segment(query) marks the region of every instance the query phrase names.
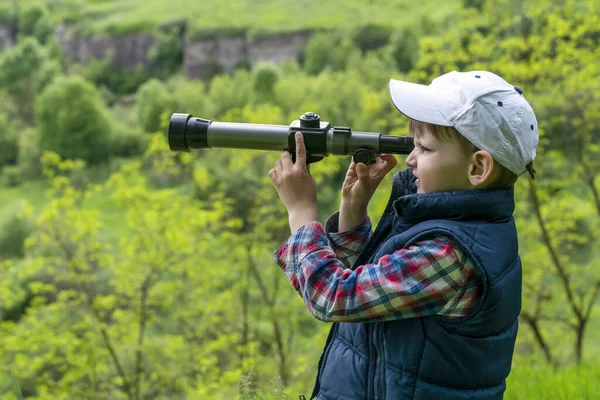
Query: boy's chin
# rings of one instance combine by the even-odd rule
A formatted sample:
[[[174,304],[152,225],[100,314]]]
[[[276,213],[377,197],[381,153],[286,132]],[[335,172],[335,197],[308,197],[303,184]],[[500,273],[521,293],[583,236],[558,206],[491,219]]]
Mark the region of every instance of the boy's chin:
[[[421,186],[421,182],[420,179],[417,178],[415,181],[415,184],[417,188],[416,194],[425,193]]]

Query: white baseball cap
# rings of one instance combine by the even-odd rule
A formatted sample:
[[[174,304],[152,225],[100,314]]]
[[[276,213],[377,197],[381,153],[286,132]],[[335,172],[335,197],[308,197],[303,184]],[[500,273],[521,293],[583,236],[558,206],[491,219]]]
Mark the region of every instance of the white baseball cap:
[[[461,72],[453,71],[435,78],[429,86],[391,79],[389,85],[391,98],[397,109],[409,118],[431,124],[453,127],[478,148],[489,152],[496,161],[517,175],[522,175],[526,170],[534,177],[532,162],[536,155],[536,149],[539,142],[538,124],[534,113],[519,87],[511,85],[499,76],[487,71],[479,71]]]

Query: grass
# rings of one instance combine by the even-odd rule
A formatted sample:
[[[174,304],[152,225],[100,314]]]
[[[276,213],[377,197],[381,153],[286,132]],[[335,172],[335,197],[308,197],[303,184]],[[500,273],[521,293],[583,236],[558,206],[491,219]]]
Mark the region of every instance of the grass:
[[[58,21],[85,21],[84,25],[94,32],[120,32],[153,29],[156,25],[176,21],[189,21],[191,29],[212,30],[237,28],[275,33],[308,29],[326,29],[355,26],[367,24],[377,24],[400,27],[421,24],[421,17],[425,16],[433,23],[440,22],[453,13],[460,2],[459,0],[423,0],[416,2],[409,0],[391,0],[387,1],[375,0],[332,0],[325,2],[318,0],[231,0],[227,1],[215,0],[196,1],[184,0],[61,0],[61,7],[52,7],[52,13]],[[50,0],[22,0],[20,6],[23,10],[30,5],[48,2]],[[0,5],[0,14],[11,15],[11,4]]]
[[[39,179],[40,180],[28,181],[18,186],[12,187],[0,187],[0,224],[10,217],[21,208],[24,199],[37,209],[46,203],[45,192],[51,185],[45,180]]]
[[[578,367],[572,366],[563,368],[557,371],[545,365],[534,366],[530,365],[519,365],[513,369],[507,381],[507,390],[504,397],[505,400],[534,400],[538,399],[549,400],[600,400],[600,367],[597,363]]]

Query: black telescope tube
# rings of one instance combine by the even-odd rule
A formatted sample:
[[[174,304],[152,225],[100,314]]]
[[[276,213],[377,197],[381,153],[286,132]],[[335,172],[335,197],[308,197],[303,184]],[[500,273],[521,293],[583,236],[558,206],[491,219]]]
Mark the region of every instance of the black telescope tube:
[[[414,142],[413,137],[407,136],[397,136],[381,135],[379,143],[380,151],[382,153],[405,154],[409,154],[414,148]]]
[[[289,139],[291,134],[296,130],[304,131],[308,154],[312,154],[324,156],[331,154],[338,155],[346,155],[353,154],[357,151],[365,151],[376,154],[386,153],[399,154],[408,154],[414,149],[413,138],[405,136],[389,136],[371,132],[351,132],[350,128],[339,127],[329,128],[328,123],[324,123],[319,127],[305,127],[278,125],[223,122],[217,122],[195,117],[188,114],[175,113],[171,116],[168,132],[169,147],[173,151],[186,151],[205,148],[229,148],[282,151],[292,151],[290,142],[293,146],[294,141]],[[324,140],[312,141],[310,135],[321,135]]]

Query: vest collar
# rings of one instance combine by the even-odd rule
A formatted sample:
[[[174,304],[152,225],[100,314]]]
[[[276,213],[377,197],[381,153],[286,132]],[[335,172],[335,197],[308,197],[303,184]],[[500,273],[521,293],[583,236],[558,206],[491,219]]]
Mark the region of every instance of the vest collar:
[[[392,205],[397,217],[401,217],[408,223],[414,224],[425,220],[436,219],[463,220],[476,220],[494,222],[505,221],[511,217],[515,209],[514,194],[514,186],[507,189],[488,189],[466,190],[417,194],[403,189],[401,180],[394,179],[393,192],[400,195],[394,200]],[[414,180],[403,182],[414,186]]]

